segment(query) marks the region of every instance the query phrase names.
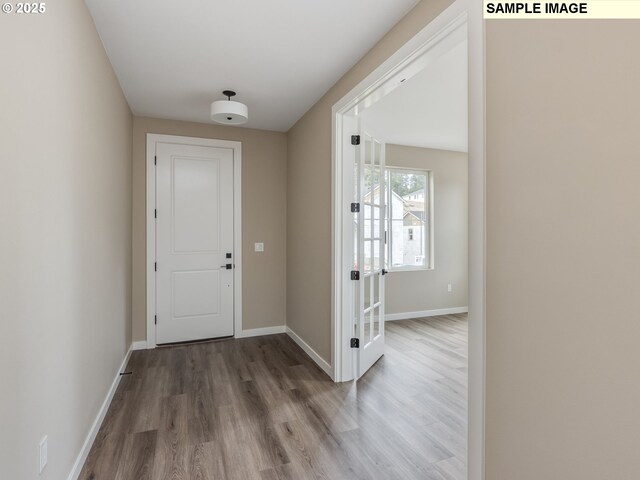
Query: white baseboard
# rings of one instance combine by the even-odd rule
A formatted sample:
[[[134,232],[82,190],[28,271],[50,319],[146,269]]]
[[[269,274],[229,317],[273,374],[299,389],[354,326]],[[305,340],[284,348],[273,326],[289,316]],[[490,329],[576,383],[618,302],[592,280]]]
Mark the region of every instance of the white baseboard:
[[[144,341],[134,341],[132,344],[131,350],[135,351],[138,350],[143,350],[147,349],[147,344],[146,340]]]
[[[410,319],[443,315],[466,313],[468,312],[468,306],[458,307],[442,309],[429,310],[412,312],[408,312],[392,314],[385,314],[385,321],[392,321]]]
[[[133,343],[125,356],[124,360],[120,366],[104,401],[91,427],[83,445],[69,475],[67,480],[77,480],[80,474],[91,448],[101,426],[119,384],[121,377],[120,373],[124,371],[133,349]]]
[[[251,337],[268,335],[277,334],[281,334],[286,332],[286,326],[282,325],[281,326],[267,327],[254,329],[242,330],[241,334],[236,336],[236,338],[244,338]]]
[[[318,366],[333,380],[333,370],[330,364],[328,363],[303,340],[292,330],[288,327],[286,327],[286,332],[288,335]]]

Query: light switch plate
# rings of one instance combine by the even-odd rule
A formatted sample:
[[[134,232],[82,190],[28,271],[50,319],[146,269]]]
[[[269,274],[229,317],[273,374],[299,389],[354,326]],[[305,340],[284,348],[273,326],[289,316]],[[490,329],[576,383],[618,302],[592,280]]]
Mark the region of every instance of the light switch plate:
[[[264,243],[260,242],[261,243],[255,243],[255,252],[264,252]]]

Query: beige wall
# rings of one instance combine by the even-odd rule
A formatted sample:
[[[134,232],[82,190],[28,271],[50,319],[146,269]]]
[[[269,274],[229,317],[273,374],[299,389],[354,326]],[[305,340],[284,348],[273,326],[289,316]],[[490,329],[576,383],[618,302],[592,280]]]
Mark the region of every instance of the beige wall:
[[[640,414],[640,384],[638,380],[640,325],[637,314],[640,310],[640,167],[637,138],[640,131],[640,64],[637,60],[637,47],[640,43],[640,21],[497,21],[487,23],[487,386],[486,451],[488,480],[588,480],[640,478]]]
[[[243,243],[243,329],[251,329],[283,325],[286,321],[286,191],[287,141],[286,134],[259,130],[147,118],[134,117],[133,141],[133,338],[137,341],[146,339],[146,281],[145,277],[146,247],[145,205],[146,199],[146,133],[153,133],[229,140],[242,142],[242,219]],[[254,253],[254,242],[265,242],[265,253]]]
[[[360,81],[404,44],[450,4],[450,0],[426,0],[421,2],[390,31],[297,122],[288,133],[287,210],[287,324],[324,359],[331,364],[331,127],[331,107]]]
[[[131,115],[84,3],[80,0],[56,2],[42,15],[1,15],[0,20],[0,53],[2,73],[0,101],[0,362],[0,478],[10,480],[57,480],[66,479],[131,342]],[[48,464],[42,475],[38,476],[38,445],[44,434],[49,436]]]
[[[385,289],[386,310],[387,314],[423,311],[468,306],[468,256],[467,252],[468,226],[468,200],[467,153],[393,145],[386,145],[386,162],[388,166],[424,169],[431,171],[434,179],[434,269],[428,270],[390,272],[386,278]],[[452,283],[452,293],[447,292],[447,283]]]

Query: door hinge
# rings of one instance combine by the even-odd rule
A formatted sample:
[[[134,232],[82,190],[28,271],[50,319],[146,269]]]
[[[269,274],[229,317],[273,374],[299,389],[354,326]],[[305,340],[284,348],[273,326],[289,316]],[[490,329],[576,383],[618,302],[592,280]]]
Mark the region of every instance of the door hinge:
[[[360,280],[360,272],[357,270],[352,270],[350,274],[351,281],[352,280]]]
[[[158,325],[157,324],[157,315],[155,315],[154,318],[154,324]]]
[[[352,213],[356,213],[360,212],[360,203],[351,203],[350,208]]]
[[[154,265],[154,270],[157,271],[157,262],[155,262]]]
[[[157,218],[157,209],[154,209],[154,218]]]
[[[157,165],[157,156],[154,156],[154,165]]]
[[[351,338],[350,341],[350,347],[353,348],[359,348],[360,345],[359,338]]]
[[[352,135],[351,138],[351,144],[354,145],[360,145],[360,135]]]

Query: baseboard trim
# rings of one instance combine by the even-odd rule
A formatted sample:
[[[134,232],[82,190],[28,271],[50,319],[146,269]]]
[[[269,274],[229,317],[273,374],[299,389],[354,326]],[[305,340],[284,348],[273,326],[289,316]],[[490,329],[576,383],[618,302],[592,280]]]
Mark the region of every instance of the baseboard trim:
[[[131,350],[135,351],[138,350],[144,350],[148,349],[146,340],[144,341],[134,341],[132,344]]]
[[[402,320],[426,317],[464,313],[468,313],[468,306],[458,307],[442,309],[426,310],[424,311],[408,312],[392,314],[385,314],[385,321],[391,321]]]
[[[119,384],[121,377],[120,373],[125,369],[133,350],[133,343],[127,353],[117,372],[105,399],[91,427],[67,480],[77,480],[79,476],[100,428]]]
[[[333,370],[330,364],[328,363],[316,352],[298,335],[294,331],[288,327],[286,327],[286,333],[325,373],[333,380]]]
[[[242,330],[241,334],[235,338],[244,338],[251,337],[268,335],[277,334],[281,334],[286,332],[286,326],[282,325],[281,326],[267,327],[254,329]]]

